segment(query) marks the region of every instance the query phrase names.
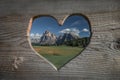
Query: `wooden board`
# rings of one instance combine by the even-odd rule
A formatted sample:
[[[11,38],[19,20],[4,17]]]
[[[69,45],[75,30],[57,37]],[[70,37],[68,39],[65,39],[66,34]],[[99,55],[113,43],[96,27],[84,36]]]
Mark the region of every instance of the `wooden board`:
[[[120,38],[120,0],[0,0],[0,80],[120,80],[120,42],[119,44]],[[41,57],[37,55],[37,53],[31,48],[29,40],[29,30],[28,26],[32,24],[30,20],[33,17],[39,15],[50,15],[55,17],[59,21],[63,20],[66,16],[70,14],[74,14],[75,13],[80,13],[88,17],[89,20],[91,25],[92,33],[92,38],[90,43],[88,46],[82,53],[67,64],[58,71],[57,71]]]

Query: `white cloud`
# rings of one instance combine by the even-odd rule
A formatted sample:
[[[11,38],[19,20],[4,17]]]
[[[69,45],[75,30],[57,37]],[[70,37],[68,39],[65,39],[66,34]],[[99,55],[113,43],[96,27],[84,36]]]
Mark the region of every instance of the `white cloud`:
[[[80,31],[79,29],[73,28],[67,28],[62,30],[58,33],[71,33],[77,35],[79,35]]]
[[[31,39],[37,39],[41,38],[42,34],[36,33],[35,34],[33,33],[30,34]]]
[[[31,37],[34,36],[34,33],[31,33],[30,35]]]
[[[90,31],[86,28],[85,28],[81,31],[85,32],[89,32]]]
[[[69,26],[74,26],[80,24],[82,22],[79,20],[77,21],[76,21]]]
[[[71,30],[68,28],[62,30],[58,33],[69,33]]]
[[[37,37],[41,37],[42,35],[38,33],[36,33],[35,36]]]

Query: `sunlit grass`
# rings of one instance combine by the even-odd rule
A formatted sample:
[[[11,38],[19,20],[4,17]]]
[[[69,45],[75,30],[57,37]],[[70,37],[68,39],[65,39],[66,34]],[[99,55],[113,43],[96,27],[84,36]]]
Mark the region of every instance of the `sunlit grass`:
[[[43,56],[56,66],[58,68],[59,68],[65,64],[67,62],[73,58],[80,53],[83,49],[83,48],[78,47],[64,46],[33,46],[33,47],[39,54]]]

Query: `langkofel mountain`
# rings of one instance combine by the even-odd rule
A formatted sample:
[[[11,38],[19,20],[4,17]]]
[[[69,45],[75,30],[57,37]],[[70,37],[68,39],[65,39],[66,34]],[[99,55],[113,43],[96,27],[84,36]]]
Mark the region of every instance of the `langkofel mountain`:
[[[55,45],[57,40],[57,37],[52,33],[48,31],[45,31],[42,36],[40,40],[40,45]]]

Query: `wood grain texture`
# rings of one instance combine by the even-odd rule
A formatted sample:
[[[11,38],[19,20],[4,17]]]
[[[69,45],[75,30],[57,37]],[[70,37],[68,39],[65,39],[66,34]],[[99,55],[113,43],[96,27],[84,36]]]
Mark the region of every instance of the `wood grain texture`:
[[[0,0],[0,80],[120,80],[120,43],[117,41],[120,41],[120,0],[10,0]],[[83,14],[88,17],[91,24],[92,32],[92,36],[90,44],[88,46],[82,53],[67,64],[58,71],[57,71],[34,51],[32,49],[28,40],[29,38],[27,31],[28,33],[28,26],[31,18],[38,15],[42,15],[45,14],[54,16],[59,21],[64,19],[64,17],[73,13],[79,13]]]

